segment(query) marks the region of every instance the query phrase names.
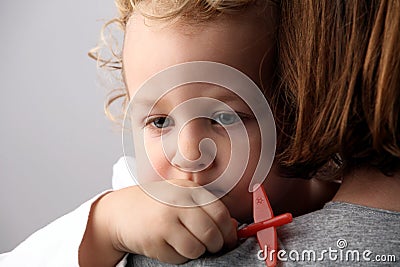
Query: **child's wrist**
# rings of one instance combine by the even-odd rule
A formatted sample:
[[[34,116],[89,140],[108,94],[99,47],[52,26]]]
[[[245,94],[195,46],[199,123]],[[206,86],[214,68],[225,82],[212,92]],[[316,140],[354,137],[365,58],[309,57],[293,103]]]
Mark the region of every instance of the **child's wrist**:
[[[110,192],[105,194],[93,203],[90,212],[86,229],[79,250],[79,262],[81,267],[90,266],[114,266],[125,256],[125,252],[118,250],[115,245],[111,235],[111,231],[112,223],[109,219],[112,217],[108,211],[109,205],[109,198],[113,192]]]

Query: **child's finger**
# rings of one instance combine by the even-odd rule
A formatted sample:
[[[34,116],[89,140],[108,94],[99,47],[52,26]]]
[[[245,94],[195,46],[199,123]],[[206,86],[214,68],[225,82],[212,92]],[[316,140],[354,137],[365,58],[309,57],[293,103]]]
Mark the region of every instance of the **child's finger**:
[[[173,247],[176,252],[182,256],[188,259],[196,259],[203,255],[207,248],[180,222],[179,223],[178,227],[174,227],[165,238],[167,243],[172,247]]]
[[[156,248],[156,251],[154,251],[154,255],[146,255],[146,256],[154,258],[162,262],[174,264],[180,264],[184,263],[188,261],[188,258],[182,255],[178,252],[176,251],[174,247],[170,245],[167,241],[164,240],[162,245]]]
[[[237,242],[237,237],[235,225],[232,223],[230,214],[228,209],[221,200],[217,200],[211,202],[207,200],[213,199],[215,200],[215,196],[210,192],[204,189],[204,190],[193,191],[195,192],[192,196],[193,201],[200,204],[209,202],[210,204],[200,206],[208,215],[214,222],[218,227],[223,236],[224,244],[228,247],[234,247]]]
[[[219,228],[208,214],[202,209],[195,207],[197,208],[183,209],[180,213],[179,218],[183,225],[206,247],[208,251],[213,253],[217,252],[221,249],[224,244],[224,239],[222,234]]]
[[[229,211],[222,201],[219,200],[207,205],[201,207],[214,222],[218,227],[223,236],[224,244],[228,247],[232,247],[236,245],[237,241],[237,237],[235,225],[232,221]]]

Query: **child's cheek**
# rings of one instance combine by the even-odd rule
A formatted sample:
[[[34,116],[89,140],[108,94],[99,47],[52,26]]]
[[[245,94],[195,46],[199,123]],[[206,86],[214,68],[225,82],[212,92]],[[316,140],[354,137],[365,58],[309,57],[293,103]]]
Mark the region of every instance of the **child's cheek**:
[[[235,218],[241,222],[247,222],[252,220],[252,194],[248,191],[250,183],[252,179],[260,157],[261,140],[257,126],[258,125],[251,123],[253,124],[249,124],[247,128],[250,148],[249,153],[249,158],[245,160],[246,164],[246,169],[243,175],[238,183],[235,187],[229,194],[229,200],[226,204],[231,212],[231,216]]]
[[[146,156],[150,162],[153,168],[161,177],[161,178],[166,179],[171,179],[168,176],[170,166],[169,162],[165,156],[164,153],[161,142],[161,138],[147,138],[145,139],[146,151]]]

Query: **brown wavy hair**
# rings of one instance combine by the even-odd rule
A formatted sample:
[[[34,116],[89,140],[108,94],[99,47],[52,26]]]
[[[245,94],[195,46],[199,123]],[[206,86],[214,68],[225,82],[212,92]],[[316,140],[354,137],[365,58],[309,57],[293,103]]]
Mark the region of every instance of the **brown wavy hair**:
[[[287,141],[286,149],[280,154],[280,158],[285,164],[286,173],[292,176],[310,177],[322,166],[333,159],[341,166],[338,175],[342,175],[357,168],[373,167],[388,175],[400,170],[400,0],[395,0],[283,0],[281,8],[280,53],[282,88],[276,97],[285,113],[286,120],[281,126]]]
[[[89,52],[89,56],[98,62],[98,67],[115,73],[113,77],[121,85],[109,93],[104,106],[106,115],[112,120],[117,122],[120,121],[129,101],[129,93],[125,86],[123,79],[122,56],[121,54],[122,46],[113,35],[117,29],[113,28],[115,25],[124,34],[129,19],[134,12],[138,12],[147,18],[160,21],[173,22],[180,19],[184,19],[186,23],[197,24],[214,19],[223,14],[234,14],[242,11],[251,5],[256,4],[261,8],[265,8],[269,2],[275,4],[274,0],[114,0],[118,11],[118,16],[104,24],[101,34],[101,39],[100,44]],[[118,112],[120,116],[114,116],[110,110],[111,105],[118,100],[122,100],[122,112]],[[106,33],[111,33],[108,37]]]

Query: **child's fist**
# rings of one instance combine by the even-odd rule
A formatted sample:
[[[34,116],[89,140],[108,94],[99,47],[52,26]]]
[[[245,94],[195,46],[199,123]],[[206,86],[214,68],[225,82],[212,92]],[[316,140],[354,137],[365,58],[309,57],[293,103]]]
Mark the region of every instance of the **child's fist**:
[[[110,193],[102,198],[98,203],[96,208],[97,218],[103,222],[107,231],[113,246],[116,250],[144,255],[164,262],[177,264],[200,257],[206,251],[213,253],[218,252],[224,246],[231,247],[235,245],[237,240],[236,231],[236,224],[232,222],[229,212],[225,205],[219,200],[203,206],[198,206],[198,202],[203,204],[205,199],[213,199],[211,193],[204,189],[196,190],[174,190],[170,183],[185,187],[198,187],[198,185],[188,180],[170,180],[166,182],[156,182],[146,185],[146,189],[158,191],[168,195],[169,203],[185,203],[185,206],[193,207],[177,207],[162,203],[152,198],[137,186],[130,187]]]

